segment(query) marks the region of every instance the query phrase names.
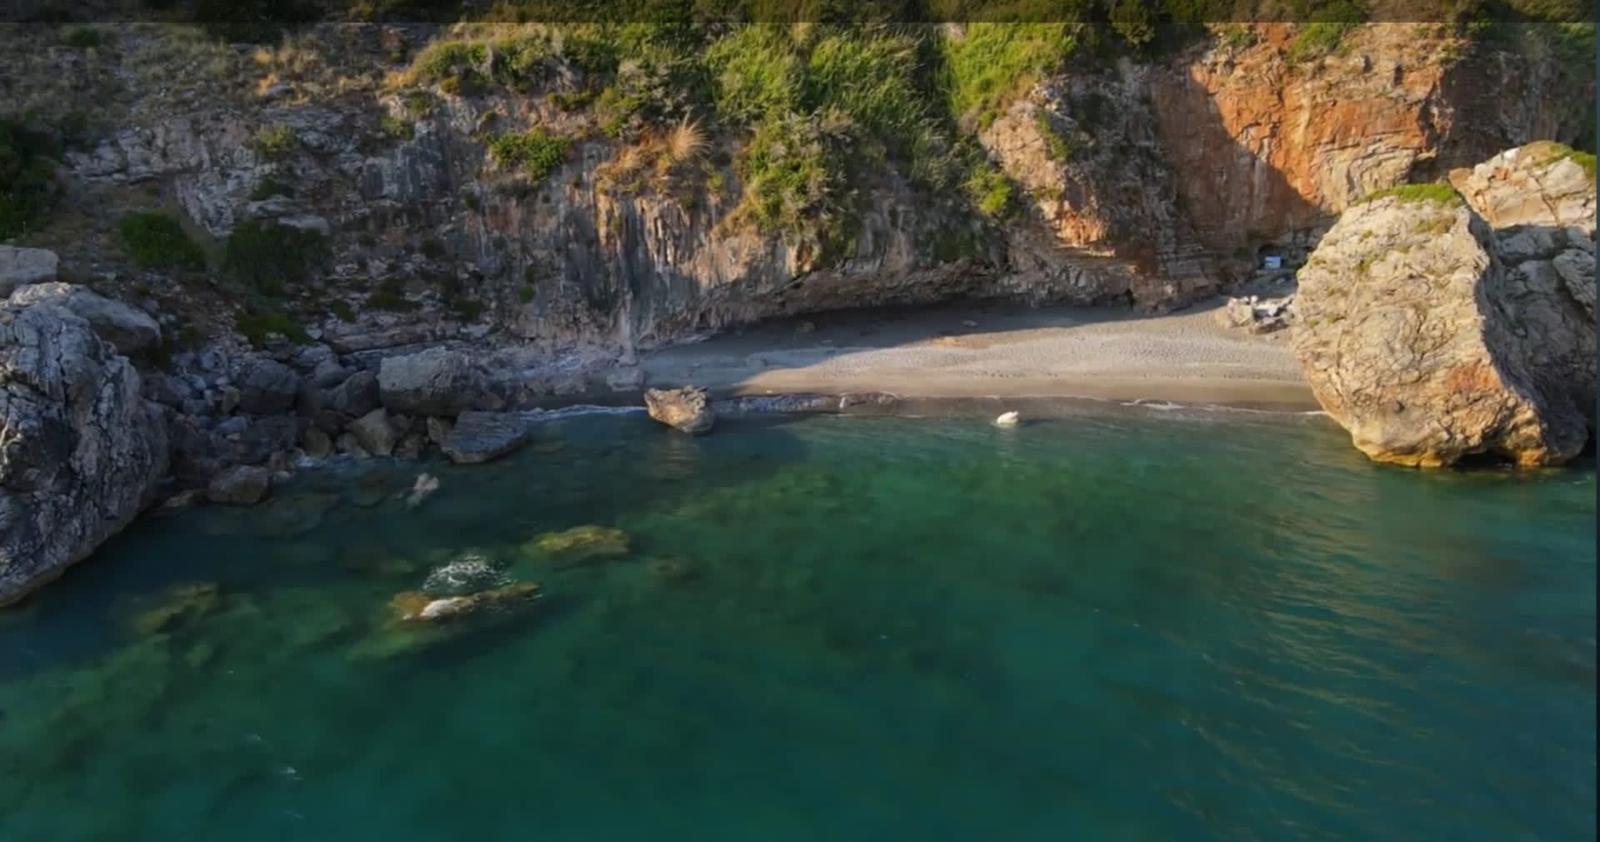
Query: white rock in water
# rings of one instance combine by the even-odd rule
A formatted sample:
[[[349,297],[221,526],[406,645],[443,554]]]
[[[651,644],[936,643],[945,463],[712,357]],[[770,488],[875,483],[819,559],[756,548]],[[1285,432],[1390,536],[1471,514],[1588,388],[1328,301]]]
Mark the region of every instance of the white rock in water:
[[[994,424],[1000,427],[1015,427],[1019,425],[1020,419],[1019,413],[1015,411],[1009,411],[1000,415],[995,419]]]
[[[424,499],[439,488],[439,481],[434,475],[423,473],[418,475],[406,502],[408,507],[415,507]]]

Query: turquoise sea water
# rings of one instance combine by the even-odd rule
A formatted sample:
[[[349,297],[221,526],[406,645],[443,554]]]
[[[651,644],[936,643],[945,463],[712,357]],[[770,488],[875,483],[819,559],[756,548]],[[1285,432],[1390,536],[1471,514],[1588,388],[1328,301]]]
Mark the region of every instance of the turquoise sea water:
[[[377,463],[310,474],[257,510],[207,509],[142,523],[19,610],[0,612],[0,840],[29,840],[1066,840],[1582,840],[1595,834],[1596,595],[1594,471],[1423,473],[1369,465],[1326,420],[1235,413],[1094,412],[1005,431],[975,420],[837,418],[723,424],[713,436],[689,440],[634,416],[589,416],[550,423],[528,451],[469,470],[429,463],[442,488],[412,510],[401,500],[419,466]],[[472,551],[545,591],[532,607],[468,620],[435,640],[395,632],[389,598],[421,587],[432,569]],[[628,532],[628,556],[567,565],[522,548],[539,534],[591,523]]]

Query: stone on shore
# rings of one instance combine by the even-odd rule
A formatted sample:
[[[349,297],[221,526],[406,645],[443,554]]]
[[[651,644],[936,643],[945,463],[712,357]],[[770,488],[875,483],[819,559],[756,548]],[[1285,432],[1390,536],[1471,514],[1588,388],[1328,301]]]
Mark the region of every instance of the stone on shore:
[[[675,389],[649,389],[644,395],[650,418],[688,434],[699,435],[710,431],[715,421],[715,415],[706,389],[690,386]]]
[[[364,451],[375,456],[388,456],[393,454],[398,438],[386,409],[379,407],[350,423],[349,430]]]
[[[239,398],[238,409],[249,414],[270,415],[288,412],[294,405],[300,386],[300,378],[292,368],[269,358],[261,357],[252,360],[241,370],[238,380]]]
[[[111,344],[118,354],[133,355],[152,349],[160,344],[162,336],[159,324],[148,314],[127,304],[104,297],[82,286],[58,282],[45,282],[22,287],[10,295],[10,304],[24,307],[39,304],[57,305],[85,319],[97,335]]]
[[[1473,454],[1493,453],[1527,466],[1563,463],[1581,451],[1594,425],[1595,327],[1582,302],[1593,299],[1594,274],[1578,256],[1593,233],[1595,184],[1559,170],[1578,166],[1534,145],[1502,154],[1469,174],[1454,174],[1472,204],[1446,192],[1413,189],[1352,206],[1332,228],[1300,272],[1294,347],[1318,402],[1351,433],[1354,445],[1375,460],[1424,467],[1447,466]],[[1569,283],[1553,265],[1561,256],[1577,270]],[[1480,206],[1492,218],[1514,223],[1496,232],[1476,211]]]
[[[382,359],[377,377],[380,397],[383,405],[392,411],[427,416],[454,416],[479,404],[482,400],[484,378],[467,354],[444,348],[433,348],[413,354]]]
[[[0,465],[0,605],[13,601],[58,575],[126,526],[154,497],[154,488],[168,466],[167,428],[158,405],[145,401],[140,377],[131,364],[97,336],[89,322],[63,307],[43,302],[31,306],[0,305]]]
[[[268,493],[271,483],[271,471],[265,467],[257,466],[239,465],[225,470],[212,479],[207,488],[207,499],[212,503],[232,505],[253,505],[260,502]]]
[[[59,260],[54,252],[43,249],[0,245],[0,297],[10,296],[15,290],[28,285],[53,282],[57,280]]]
[[[445,435],[441,448],[452,461],[459,464],[473,464],[485,462],[505,456],[525,444],[531,434],[530,425],[520,413],[467,411],[462,413]]]

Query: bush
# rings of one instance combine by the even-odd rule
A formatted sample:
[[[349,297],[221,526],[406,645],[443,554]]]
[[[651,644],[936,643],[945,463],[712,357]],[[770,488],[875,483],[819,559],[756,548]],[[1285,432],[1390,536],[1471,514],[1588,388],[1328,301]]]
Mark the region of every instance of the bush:
[[[298,145],[298,139],[293,130],[286,126],[279,125],[260,128],[251,145],[258,153],[267,158],[282,158],[293,152]]]
[[[541,129],[536,128],[523,133],[508,133],[497,136],[489,143],[489,152],[495,161],[504,168],[521,170],[535,180],[541,180],[564,162],[569,144],[568,140],[551,134]]]
[[[945,37],[939,43],[943,61],[943,83],[951,114],[960,122],[978,127],[986,127],[1017,97],[1072,55],[1077,43],[1072,25],[1061,23],[971,23],[961,38]]]
[[[262,180],[252,191],[250,195],[250,201],[261,201],[280,196],[288,198],[292,198],[294,194],[293,187],[268,176]]]
[[[191,239],[176,218],[166,213],[152,211],[130,213],[121,219],[119,228],[124,247],[136,265],[150,269],[162,268],[198,270],[205,267],[205,256],[200,246]]]
[[[62,40],[65,45],[79,49],[88,49],[97,48],[103,45],[105,39],[103,34],[100,30],[87,26],[75,26],[68,29],[63,33]]]
[[[0,119],[0,240],[7,240],[34,230],[43,218],[54,198],[54,161],[50,154],[52,150],[46,138]]]
[[[235,279],[264,294],[271,296],[281,295],[287,287],[303,283],[327,256],[328,248],[324,237],[316,231],[304,230],[269,222],[251,220],[238,224],[228,239],[224,250],[223,270]]]
[[[278,335],[297,343],[305,343],[309,338],[304,329],[286,313],[274,307],[258,305],[245,309],[235,317],[235,328],[253,345],[260,347],[273,335]]]
[[[1427,202],[1442,203],[1458,203],[1464,201],[1459,193],[1449,184],[1441,182],[1419,184],[1407,184],[1376,191],[1362,198],[1359,203],[1366,203],[1386,198],[1395,198],[1406,204]]]
[[[1346,34],[1366,19],[1366,13],[1362,8],[1349,0],[1334,0],[1313,10],[1310,14],[1310,22],[1301,26],[1288,52],[1290,62],[1307,62],[1316,60],[1336,50]]]
[[[991,219],[1004,219],[1013,209],[1014,188],[1009,178],[991,164],[984,162],[973,166],[965,185],[969,197],[973,205],[982,215]]]

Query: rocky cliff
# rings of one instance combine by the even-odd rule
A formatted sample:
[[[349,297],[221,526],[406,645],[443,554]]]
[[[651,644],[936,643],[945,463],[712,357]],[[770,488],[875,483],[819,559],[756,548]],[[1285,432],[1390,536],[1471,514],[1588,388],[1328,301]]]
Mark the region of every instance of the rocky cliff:
[[[461,32],[420,26],[325,26],[273,50],[188,44],[160,27],[129,27],[115,34],[118,57],[51,47],[51,70],[83,87],[114,86],[127,102],[113,124],[64,154],[72,217],[37,235],[82,273],[176,311],[174,317],[226,330],[234,303],[208,294],[213,285],[142,274],[119,259],[115,217],[131,207],[172,206],[195,232],[224,244],[241,224],[281,225],[327,239],[326,259],[273,291],[294,323],[353,351],[491,334],[556,352],[591,346],[613,355],[769,317],[849,307],[995,296],[1077,303],[1126,301],[1152,310],[1177,306],[1224,288],[1250,272],[1263,251],[1299,257],[1343,208],[1365,193],[1475,162],[1494,150],[1540,138],[1571,140],[1592,113],[1592,83],[1548,54],[1475,44],[1441,27],[1399,24],[1358,27],[1333,54],[1313,59],[1292,55],[1295,26],[1261,24],[1199,43],[1161,60],[1075,58],[1016,97],[973,137],[1013,186],[1010,215],[986,216],[947,192],[931,192],[894,163],[855,172],[847,235],[825,242],[802,231],[770,229],[741,214],[752,138],[705,118],[681,162],[670,149],[672,125],[613,136],[581,57],[553,47],[538,71],[499,85],[515,55],[470,52],[457,76],[417,76],[418,57]],[[495,140],[525,132],[561,139],[559,155],[535,177],[496,158]],[[179,59],[193,62],[189,79],[145,64]]]
[[[1332,417],[1348,429],[1356,446],[1375,460],[1428,467],[1448,465],[1475,454],[1495,454],[1527,466],[1559,464],[1576,456],[1591,438],[1595,424],[1595,180],[1566,148],[1534,144],[1505,152],[1476,167],[1451,174],[1461,193],[1442,183],[1401,188],[1347,210],[1320,243],[1300,275],[1294,343],[1317,398]]]
[[[0,306],[0,605],[12,601],[91,553],[100,543],[126,526],[151,501],[156,485],[167,469],[166,420],[140,396],[141,378],[130,363],[96,333],[90,322],[56,301],[41,301]]]

